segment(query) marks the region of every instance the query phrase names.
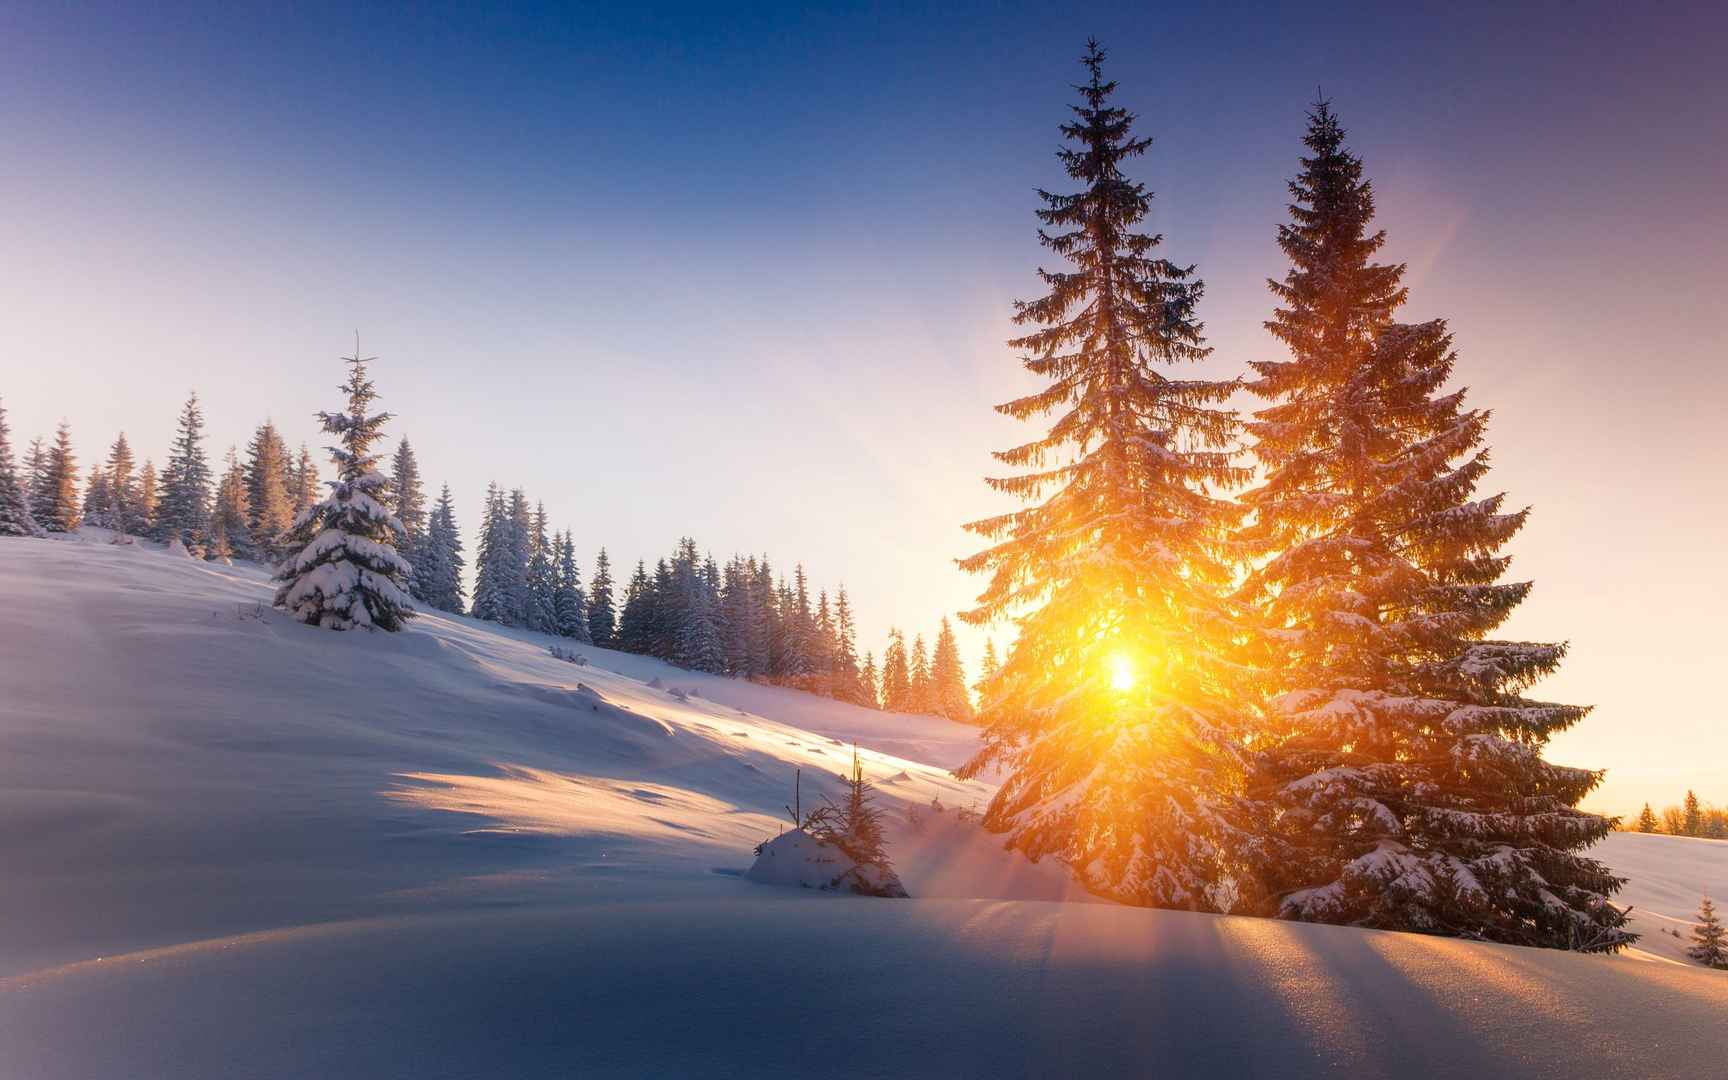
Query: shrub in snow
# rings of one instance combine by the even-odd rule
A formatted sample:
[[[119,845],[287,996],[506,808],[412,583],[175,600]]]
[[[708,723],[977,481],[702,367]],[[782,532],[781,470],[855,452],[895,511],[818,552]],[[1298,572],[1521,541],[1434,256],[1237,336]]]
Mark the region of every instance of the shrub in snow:
[[[755,861],[745,876],[750,880],[765,884],[871,896],[903,898],[908,895],[892,869],[884,865],[860,864],[836,844],[816,837],[800,828],[791,830],[762,845]]]
[[[325,431],[338,436],[342,445],[329,449],[338,471],[328,498],[301,511],[283,542],[287,554],[277,569],[275,606],[303,622],[337,630],[362,627],[396,631],[416,613],[406,588],[413,569],[395,548],[406,537],[402,524],[380,501],[388,481],[375,469],[378,459],[370,450],[391,414],[366,415],[376,395],[357,345],[345,390],[349,396],[347,413],[319,413]]]

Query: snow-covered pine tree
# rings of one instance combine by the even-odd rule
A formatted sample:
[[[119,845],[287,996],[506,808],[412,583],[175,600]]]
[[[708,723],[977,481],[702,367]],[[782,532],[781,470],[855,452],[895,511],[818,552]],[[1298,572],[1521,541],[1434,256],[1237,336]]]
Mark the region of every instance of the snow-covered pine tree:
[[[26,485],[19,476],[14,460],[3,403],[0,403],[0,536],[39,537],[44,533],[32,515],[29,506]]]
[[[389,491],[389,507],[404,526],[406,537],[401,549],[408,561],[417,568],[428,559],[424,549],[427,533],[426,498],[417,459],[407,437],[403,435],[393,456]],[[409,581],[409,593],[417,600],[427,601],[416,578]]]
[[[341,445],[329,448],[338,473],[328,498],[298,515],[283,542],[288,553],[277,569],[275,605],[302,622],[340,631],[359,627],[397,631],[416,613],[405,587],[413,569],[395,548],[405,535],[401,524],[382,502],[388,482],[377,470],[378,456],[372,451],[391,413],[368,414],[377,394],[365,367],[373,358],[363,358],[357,338],[348,380],[342,387],[348,397],[346,412],[317,414],[325,432],[337,436]]]
[[[745,635],[749,659],[750,677],[767,679],[773,672],[775,653],[775,642],[778,636],[772,571],[766,555],[759,560],[752,556],[746,562],[748,608]]]
[[[139,473],[137,514],[139,523],[138,528],[143,535],[154,536],[160,500],[158,475],[152,460],[147,459]]]
[[[647,622],[649,630],[648,655],[671,662],[675,658],[682,613],[679,595],[673,571],[668,560],[662,558],[657,563],[648,594]]]
[[[646,572],[645,561],[640,560],[626,587],[625,600],[620,617],[615,647],[623,651],[640,655],[648,654],[652,646],[652,585]]]
[[[617,631],[613,592],[614,585],[607,551],[603,546],[596,557],[595,568],[587,595],[588,605],[589,635],[594,646],[612,649]]]
[[[726,659],[720,631],[719,597],[711,585],[710,560],[700,567],[683,572],[682,589],[684,594],[677,646],[678,663],[692,670],[716,674],[724,672]],[[695,542],[690,541],[692,553]]]
[[[515,616],[511,606],[513,584],[511,565],[513,544],[508,513],[502,492],[497,482],[488,485],[476,559],[476,581],[471,612],[474,618],[513,626]]]
[[[1646,802],[1636,820],[1636,831],[1643,833],[1654,833],[1659,831],[1659,822],[1650,805]]]
[[[560,628],[557,607],[558,580],[555,561],[556,555],[548,533],[546,512],[542,502],[538,507],[530,522],[529,560],[526,575],[526,600],[522,623],[529,630],[550,634],[559,634]]]
[[[49,466],[49,450],[46,442],[40,435],[32,439],[22,463],[20,479],[27,500],[32,509],[33,519],[35,512],[35,492],[45,489]]]
[[[1267,327],[1290,348],[1291,360],[1256,362],[1252,392],[1274,402],[1250,426],[1265,482],[1244,496],[1256,519],[1241,535],[1258,562],[1241,593],[1262,617],[1274,723],[1261,736],[1248,790],[1262,823],[1263,911],[1286,918],[1455,935],[1522,945],[1611,952],[1634,939],[1609,897],[1622,881],[1580,852],[1607,833],[1610,820],[1576,809],[1602,773],[1548,764],[1540,756],[1548,737],[1580,720],[1587,708],[1531,700],[1524,691],[1559,664],[1565,646],[1490,640],[1531,586],[1500,581],[1510,560],[1497,552],[1523,526],[1527,511],[1503,512],[1503,496],[1473,497],[1489,466],[1483,443],[1488,414],[1463,407],[1463,391],[1441,392],[1453,369],[1452,340],[1443,323],[1396,325],[1391,316],[1404,299],[1400,266],[1371,263],[1385,237],[1371,230],[1373,192],[1330,107],[1322,101],[1311,112],[1302,171],[1291,184],[1293,221],[1279,228],[1279,242],[1293,265],[1283,280],[1270,283],[1280,303]]]
[[[749,581],[747,565],[742,556],[734,555],[728,562],[723,573],[720,606],[721,635],[727,673],[736,677],[748,679],[755,673],[751,670],[748,632],[750,613]]]
[[[449,487],[445,484],[430,516],[423,548],[425,563],[414,567],[413,580],[424,595],[425,603],[437,610],[455,614],[463,613],[464,602],[462,542],[455,518]]]
[[[293,476],[292,497],[295,515],[318,502],[319,477],[308,448],[304,442],[300,448]]]
[[[1020,420],[1060,413],[1043,437],[995,455],[1006,466],[1032,471],[989,481],[994,488],[1034,504],[968,526],[994,544],[960,565],[992,577],[965,620],[976,625],[1014,617],[1020,632],[986,699],[984,749],[960,771],[966,777],[997,764],[1010,772],[985,813],[984,824],[1034,860],[1052,854],[1069,863],[1089,890],[1134,904],[1212,910],[1231,902],[1232,803],[1240,767],[1239,742],[1247,714],[1226,680],[1235,632],[1224,594],[1234,573],[1223,552],[1240,511],[1214,492],[1247,478],[1230,459],[1237,419],[1221,407],[1237,383],[1167,375],[1164,369],[1208,356],[1195,310],[1203,287],[1192,270],[1156,256],[1161,237],[1137,231],[1153,195],[1122,168],[1151,144],[1131,133],[1133,114],[1109,102],[1116,85],[1102,77],[1104,53],[1093,41],[1083,60],[1089,74],[1059,157],[1083,190],[1073,194],[1042,193],[1040,242],[1069,266],[1039,273],[1049,293],[1016,306],[1016,322],[1039,328],[1009,344],[1025,352],[1024,366],[1050,385],[997,409]]]
[[[878,673],[873,653],[866,651],[859,673],[859,698],[857,703],[870,708],[881,708],[881,702],[878,687]]]
[[[138,482],[135,473],[135,460],[125,434],[121,431],[111,448],[105,470],[105,481],[107,489],[107,527],[115,531],[118,538],[144,533],[139,501]]]
[[[222,558],[258,559],[260,555],[251,535],[249,526],[250,508],[244,472],[239,460],[237,448],[231,446],[226,457],[226,468],[217,488],[213,516],[225,541],[226,553]]]
[[[227,534],[227,518],[219,512],[213,512],[209,529],[208,542],[203,549],[203,557],[208,561],[231,565],[234,557],[234,551]]]
[[[285,443],[271,421],[266,420],[256,431],[249,445],[242,475],[247,498],[247,530],[255,549],[255,557],[268,564],[274,564],[282,553],[280,539],[292,525],[298,513],[291,490],[289,474],[291,463]]]
[[[1688,949],[1688,957],[1708,967],[1728,970],[1728,931],[1724,927],[1710,897],[1706,895],[1702,898],[1698,914],[1698,924],[1692,930],[1692,944]]]
[[[921,634],[916,634],[909,658],[909,686],[908,711],[926,715],[935,714],[936,708],[928,651]]]
[[[865,695],[861,682],[856,646],[856,631],[855,618],[846,588],[842,583],[838,590],[834,606],[834,648],[832,666],[834,685],[833,693],[838,699],[856,704],[865,704]]]
[[[974,718],[972,703],[965,681],[963,664],[959,654],[957,641],[949,620],[943,616],[933,652],[930,668],[930,678],[934,709],[937,714],[955,722],[970,723]]]
[[[529,567],[534,555],[536,538],[533,509],[522,488],[515,488],[510,491],[507,506],[507,535],[509,543],[502,555],[504,559],[503,571],[511,614],[505,625],[522,626],[527,625],[532,597],[529,581]]]
[[[881,698],[882,708],[891,712],[906,712],[912,708],[912,691],[908,658],[902,634],[897,628],[889,628],[889,641],[884,654],[881,678]]]
[[[40,476],[32,482],[32,516],[45,531],[51,533],[74,533],[81,523],[76,460],[70,437],[69,423],[62,421],[58,427],[54,443],[48,448]]]
[[[592,640],[586,600],[574,554],[573,536],[567,531],[555,541],[557,560],[555,570],[557,580],[555,598],[557,632],[582,644],[591,644]]]
[[[80,523],[102,528],[110,528],[110,511],[112,499],[107,472],[101,464],[93,464],[85,481]]]
[[[203,418],[197,395],[194,391],[184,406],[179,419],[177,433],[162,477],[162,492],[154,536],[159,541],[168,542],[178,538],[191,548],[201,548],[207,541],[211,524],[212,476],[203,445]]]
[[[995,677],[999,669],[1000,663],[992,639],[987,638],[980,664],[980,672],[979,677],[973,688],[981,704],[984,700],[987,687]]]

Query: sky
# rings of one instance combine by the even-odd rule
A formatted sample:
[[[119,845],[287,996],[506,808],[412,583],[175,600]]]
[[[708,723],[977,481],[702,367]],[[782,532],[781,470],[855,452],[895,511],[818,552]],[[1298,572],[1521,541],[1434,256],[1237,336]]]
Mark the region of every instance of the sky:
[[[337,389],[357,330],[379,389],[433,485],[450,483],[470,543],[488,481],[523,487],[576,536],[586,570],[603,544],[623,571],[689,533],[718,556],[755,551],[854,597],[865,647],[880,652],[889,625],[927,634],[982,587],[953,564],[978,546],[961,523],[1008,507],[982,484],[990,454],[1031,434],[990,407],[1033,386],[1010,348],[1012,301],[1037,295],[1036,189],[1069,186],[1054,157],[1086,36],[1098,35],[1138,131],[1156,140],[1133,174],[1157,192],[1151,226],[1206,281],[1207,372],[1229,376],[1282,352],[1262,327],[1307,103],[1330,97],[1376,186],[1389,259],[1408,263],[1406,320],[1449,319],[1471,402],[1493,410],[1491,487],[1535,512],[1513,547],[1515,575],[1537,585],[1506,634],[1572,643],[1569,663],[1540,693],[1597,710],[1552,746],[1552,759],[1611,771],[1590,805],[1618,813],[1676,802],[1687,787],[1728,804],[1728,721],[1719,691],[1728,503],[1723,497],[1728,191],[1728,6],[1607,4],[1060,5],[578,6],[44,5],[0,2],[0,246],[0,389],[17,444],[68,419],[85,465],[121,430],[160,465],[186,392],[200,392],[217,455],[270,416],[293,444],[323,445],[311,414],[341,404]],[[965,628],[961,645],[973,663],[988,633]]]

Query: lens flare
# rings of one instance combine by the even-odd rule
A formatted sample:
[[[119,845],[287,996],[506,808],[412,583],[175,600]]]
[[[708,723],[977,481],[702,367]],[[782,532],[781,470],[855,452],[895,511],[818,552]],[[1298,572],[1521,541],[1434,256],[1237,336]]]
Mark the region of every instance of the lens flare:
[[[1120,693],[1133,689],[1137,680],[1137,673],[1132,659],[1125,654],[1117,653],[1109,659],[1111,689]]]

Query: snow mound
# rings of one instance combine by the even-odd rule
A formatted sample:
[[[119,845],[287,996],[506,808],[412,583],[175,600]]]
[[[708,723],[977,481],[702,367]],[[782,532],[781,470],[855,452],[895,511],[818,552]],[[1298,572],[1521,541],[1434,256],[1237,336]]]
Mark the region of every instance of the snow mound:
[[[793,829],[762,845],[757,859],[745,876],[749,880],[763,884],[869,896],[905,898],[909,895],[893,870],[878,866],[861,866],[839,848],[814,837],[800,829]]]

